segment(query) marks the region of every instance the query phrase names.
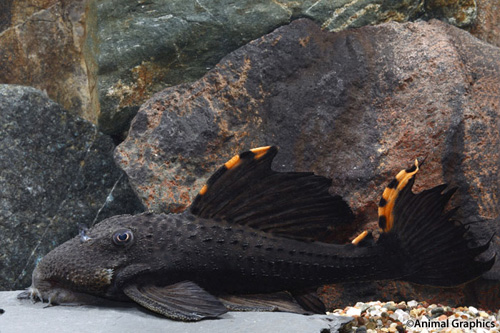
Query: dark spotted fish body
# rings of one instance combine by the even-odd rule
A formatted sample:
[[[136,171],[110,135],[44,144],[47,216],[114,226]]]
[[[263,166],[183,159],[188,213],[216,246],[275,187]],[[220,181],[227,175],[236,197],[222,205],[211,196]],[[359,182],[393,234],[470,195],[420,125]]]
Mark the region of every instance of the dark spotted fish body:
[[[376,243],[366,232],[355,239],[352,244],[338,245],[315,241],[327,238],[332,226],[353,222],[352,212],[342,198],[328,194],[331,181],[311,173],[273,172],[270,164],[277,152],[276,147],[262,147],[237,155],[218,170],[208,181],[184,214],[149,214],[116,216],[106,220],[79,236],[63,244],[45,256],[33,273],[33,282],[27,293],[32,297],[54,303],[86,302],[90,296],[132,301],[169,318],[189,321],[216,317],[229,310],[286,311],[309,313],[325,311],[313,289],[326,283],[396,279],[441,286],[461,284],[479,276],[493,265],[494,258],[482,259],[476,258],[488,249],[489,243],[479,246],[471,244],[466,228],[452,220],[454,210],[444,213],[444,208],[453,193],[442,186],[416,194],[411,191],[418,165],[402,171],[384,192],[379,207],[380,227],[384,231]]]

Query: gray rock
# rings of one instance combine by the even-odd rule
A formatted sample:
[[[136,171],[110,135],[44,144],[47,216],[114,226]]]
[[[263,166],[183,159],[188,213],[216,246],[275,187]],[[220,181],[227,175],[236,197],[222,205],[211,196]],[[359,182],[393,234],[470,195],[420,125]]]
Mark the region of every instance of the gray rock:
[[[133,305],[108,302],[101,306],[55,306],[46,308],[46,304],[38,303],[34,304],[29,301],[16,299],[17,292],[0,292],[0,301],[1,307],[5,312],[0,317],[0,332],[5,333],[31,333],[50,332],[55,333],[90,332],[95,333],[104,332],[108,333],[135,332],[174,332],[193,333],[248,332],[303,333],[336,332],[345,324],[351,321],[352,317],[344,317],[332,315],[317,315],[307,316],[289,313],[241,312],[230,312],[224,315],[220,319],[189,323],[169,320]]]
[[[112,158],[113,144],[110,138],[100,133],[94,125],[70,114],[40,91],[33,88],[9,85],[0,85],[0,245],[0,290],[28,287],[31,281],[31,273],[37,261],[52,248],[77,234],[79,223],[90,225],[110,216],[122,213],[134,213],[142,210],[142,206],[129,186],[127,177],[115,165]]]
[[[431,310],[431,314],[434,315],[438,316],[444,313],[444,311],[443,307],[436,307]]]
[[[364,326],[360,326],[362,327],[358,327],[355,332],[358,333],[365,333],[367,332],[367,328]]]

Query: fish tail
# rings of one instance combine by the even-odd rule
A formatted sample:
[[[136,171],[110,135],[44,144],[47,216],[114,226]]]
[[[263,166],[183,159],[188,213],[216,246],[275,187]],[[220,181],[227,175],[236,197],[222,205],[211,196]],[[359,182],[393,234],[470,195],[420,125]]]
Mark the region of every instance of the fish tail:
[[[480,276],[491,268],[495,261],[495,255],[488,251],[491,239],[483,244],[478,244],[469,230],[470,225],[465,225],[454,218],[457,208],[446,210],[447,204],[457,188],[450,188],[445,184],[414,194],[412,190],[416,174],[419,170],[419,164],[417,159],[414,166],[401,172],[392,180],[384,191],[379,204],[379,226],[382,232],[376,245],[383,246],[392,258],[397,258],[397,263],[392,263],[399,266],[400,271],[400,279],[421,284],[439,286],[451,286],[463,284]]]

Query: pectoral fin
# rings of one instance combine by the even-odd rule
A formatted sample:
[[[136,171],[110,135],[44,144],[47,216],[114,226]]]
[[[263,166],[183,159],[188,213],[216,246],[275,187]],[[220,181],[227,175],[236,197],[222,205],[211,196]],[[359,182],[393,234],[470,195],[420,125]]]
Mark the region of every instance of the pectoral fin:
[[[163,315],[171,319],[187,321],[196,321],[208,318],[214,318],[227,312],[226,307],[214,296],[210,294],[194,283],[190,281],[185,281],[164,287],[160,287],[153,285],[147,285],[141,286],[133,284],[124,288],[124,293],[130,298],[139,304],[150,310]]]

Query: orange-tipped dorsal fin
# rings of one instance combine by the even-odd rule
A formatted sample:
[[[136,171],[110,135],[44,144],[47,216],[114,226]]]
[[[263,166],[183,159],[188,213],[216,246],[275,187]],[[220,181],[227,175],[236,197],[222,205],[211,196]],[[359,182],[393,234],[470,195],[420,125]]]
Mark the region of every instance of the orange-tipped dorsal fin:
[[[271,169],[272,162],[278,151],[276,146],[266,146],[248,150],[233,157],[219,168],[208,180],[194,200],[189,210],[192,215],[207,219],[218,219],[286,237],[297,239],[327,241],[332,234],[332,230],[338,225],[351,223],[353,219],[352,211],[344,200],[338,196],[332,196],[329,192],[332,180],[309,172],[278,172]]]
[[[241,154],[235,155],[230,159],[226,162],[209,178],[207,182],[202,188],[199,193],[199,196],[202,196],[206,194],[210,186],[218,180],[229,170],[233,169],[237,167],[247,158],[258,160],[262,158],[272,147],[270,146],[260,147],[251,149],[247,152]],[[273,157],[276,154],[275,151]]]
[[[413,166],[407,169],[401,170],[396,176],[388,185],[385,189],[380,200],[378,210],[379,222],[379,226],[383,232],[389,232],[392,228],[394,224],[394,206],[397,198],[399,194],[408,184],[408,183],[415,175],[419,170],[419,163],[418,159],[416,159]]]

